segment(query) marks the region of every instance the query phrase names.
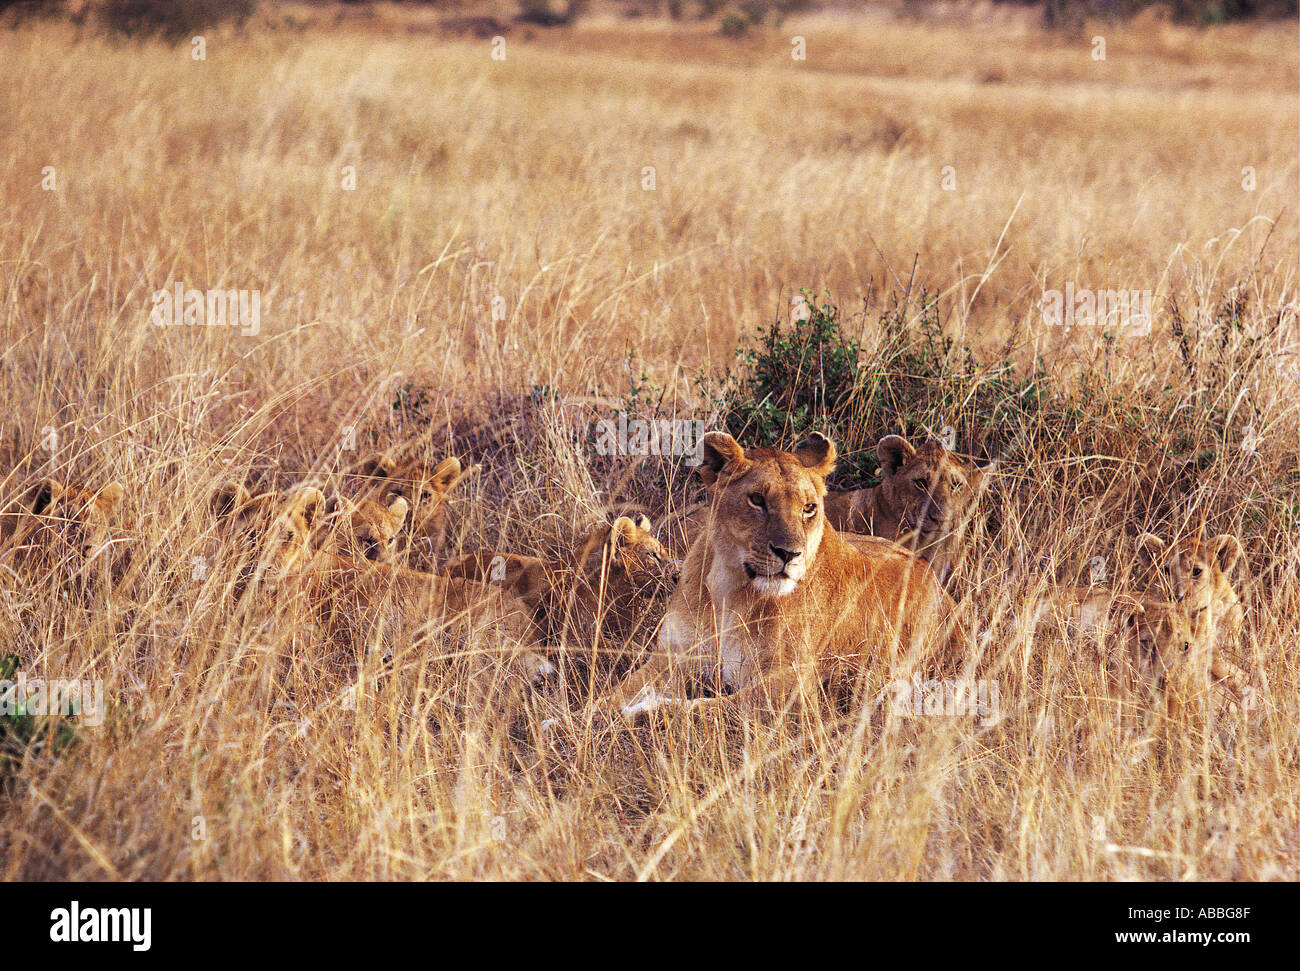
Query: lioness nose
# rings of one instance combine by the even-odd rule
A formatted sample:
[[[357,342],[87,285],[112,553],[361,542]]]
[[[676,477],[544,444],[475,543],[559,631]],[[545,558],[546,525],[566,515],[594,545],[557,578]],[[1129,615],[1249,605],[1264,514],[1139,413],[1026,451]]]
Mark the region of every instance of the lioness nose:
[[[792,560],[801,555],[802,551],[794,551],[778,547],[772,544],[768,544],[771,552],[780,559],[783,564],[787,564]]]

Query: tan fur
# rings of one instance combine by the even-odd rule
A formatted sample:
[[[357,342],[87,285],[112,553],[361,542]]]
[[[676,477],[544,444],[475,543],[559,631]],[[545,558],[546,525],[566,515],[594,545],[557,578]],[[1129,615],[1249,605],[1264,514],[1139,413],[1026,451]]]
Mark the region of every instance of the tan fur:
[[[443,629],[487,631],[506,656],[517,657],[530,678],[554,669],[529,649],[542,640],[529,610],[521,601],[489,586],[461,579],[450,579],[366,558],[343,556],[314,544],[327,503],[318,489],[303,486],[284,495],[272,492],[251,496],[243,486],[232,483],[220,489],[211,501],[228,542],[232,541],[245,559],[240,582],[258,578],[276,583],[281,605],[301,594],[326,633],[355,638],[387,650],[416,643],[429,633]],[[364,502],[342,505],[340,513],[362,519],[366,528],[376,524],[366,518]],[[392,527],[402,509],[389,507],[385,528]]]
[[[648,614],[656,613],[677,581],[678,566],[653,535],[650,521],[644,515],[635,519],[626,516],[591,529],[575,549],[554,560],[510,554],[480,552],[449,560],[442,575],[496,583],[520,597],[533,611],[550,638],[586,648],[624,645],[646,625]]]
[[[1070,587],[1053,590],[1037,599],[1033,623],[1036,630],[1049,621],[1059,625],[1071,639],[1090,640],[1101,653],[1116,687],[1127,693],[1162,699],[1169,717],[1178,717],[1189,704],[1199,704],[1212,682],[1225,687],[1236,702],[1244,699],[1247,683],[1242,671],[1216,658],[1208,629],[1195,624],[1184,605],[1144,593],[1095,587]]]
[[[105,556],[125,490],[118,481],[96,490],[79,483],[66,483],[46,478],[30,490],[22,502],[0,513],[0,561],[10,566],[23,565],[29,566],[38,560],[43,560],[80,573],[87,564],[98,564]]]
[[[915,548],[929,563],[941,580],[945,583],[962,556],[959,546],[985,484],[985,469],[932,441],[915,450],[904,438],[892,435],[883,438],[876,448],[884,480],[876,487],[828,494],[825,501],[826,519],[839,531],[878,536]]]
[[[815,435],[793,453],[766,448],[744,449],[727,434],[716,432],[704,436],[701,474],[711,491],[710,517],[691,547],[659,633],[659,655],[628,678],[606,701],[629,717],[663,704],[686,704],[683,679],[692,669],[713,672],[715,683],[736,689],[733,695],[710,699],[705,703],[731,705],[757,693],[799,706],[815,703],[822,682],[879,675],[906,676],[905,667],[960,662],[966,645],[951,600],[928,567],[895,543],[875,538],[866,554],[847,544],[823,517],[824,480],[835,466],[835,446],[823,436]]]
[[[435,463],[427,461],[413,448],[391,450],[370,455],[360,463],[358,473],[365,483],[358,499],[368,499],[387,504],[394,493],[408,502],[408,521],[398,545],[397,558],[412,567],[433,570],[445,544],[448,527],[448,496],[457,484],[478,468],[464,469],[457,458],[450,457]]]
[[[1154,576],[1154,589],[1183,605],[1202,636],[1209,636],[1218,651],[1231,651],[1239,643],[1244,621],[1244,612],[1231,577],[1242,555],[1242,545],[1234,535],[1222,534],[1206,539],[1202,533],[1187,537],[1167,547],[1158,537],[1146,532],[1138,538],[1139,557]]]
[[[336,496],[327,506],[328,514],[323,548],[339,555],[381,562],[395,562],[398,556],[398,542],[409,508],[408,500],[396,495],[386,506],[372,499],[351,500]]]

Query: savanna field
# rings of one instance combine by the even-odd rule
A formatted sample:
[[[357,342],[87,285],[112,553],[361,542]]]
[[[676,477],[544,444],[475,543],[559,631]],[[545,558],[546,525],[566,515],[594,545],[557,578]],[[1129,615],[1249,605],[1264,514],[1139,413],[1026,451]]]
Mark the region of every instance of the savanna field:
[[[25,558],[0,544],[0,675],[103,683],[103,719],[0,715],[0,877],[15,879],[284,880],[1268,880],[1300,878],[1300,61],[1295,20],[1192,27],[1153,18],[1050,32],[1020,7],[980,6],[939,17],[888,5],[800,12],[739,31],[596,4],[568,27],[510,25],[500,44],[421,5],[273,4],[243,25],[205,30],[201,61],[189,41],[125,40],[54,17],[0,32],[0,505],[16,510],[41,480],[123,486],[109,541],[89,569],[71,557]],[[969,532],[969,553],[946,585],[981,640],[980,679],[996,683],[1000,716],[877,717],[866,702],[785,719],[680,711],[630,725],[595,716],[589,700],[654,641],[655,609],[613,665],[532,685],[490,631],[443,630],[380,648],[361,608],[345,637],[306,595],[251,574],[212,502],[225,482],[256,492],[348,488],[345,472],[367,453],[404,445],[473,469],[451,492],[444,557],[484,550],[551,555],[617,513],[646,514],[674,557],[686,554],[679,514],[705,496],[684,455],[599,454],[594,423],[679,418],[787,449],[818,428],[840,447],[835,489],[876,483],[879,438],[946,439],[959,454],[998,461]],[[1235,534],[1245,550],[1233,576],[1246,619],[1232,655],[1254,689],[1246,707],[1218,698],[1176,719],[1117,699],[1067,630],[1032,630],[1027,601],[1053,584],[1138,583],[1137,536],[1178,536]],[[1151,291],[1150,328],[1053,325],[1042,299],[1064,291]],[[176,288],[257,292],[257,326],[158,325],[155,293]]]

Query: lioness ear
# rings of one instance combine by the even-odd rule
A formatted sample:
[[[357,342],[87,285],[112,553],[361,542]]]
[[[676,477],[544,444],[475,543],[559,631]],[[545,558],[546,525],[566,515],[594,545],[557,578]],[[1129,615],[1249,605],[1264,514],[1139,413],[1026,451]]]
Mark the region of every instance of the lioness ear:
[[[1146,567],[1152,567],[1156,566],[1165,549],[1165,543],[1152,533],[1145,532],[1137,538],[1136,546],[1139,562]]]
[[[125,488],[120,482],[114,481],[100,490],[95,499],[96,506],[103,512],[107,514],[112,513],[125,496]]]
[[[32,494],[32,512],[36,515],[42,515],[62,492],[61,485],[52,479],[46,478],[35,489]]]
[[[1235,566],[1243,553],[1243,549],[1239,540],[1231,534],[1224,533],[1214,537],[1208,543],[1208,547],[1211,554],[1218,562],[1221,570],[1225,573],[1229,573]]]
[[[699,469],[700,476],[708,486],[713,485],[724,471],[736,472],[745,459],[744,450],[734,438],[725,432],[708,432],[701,441],[702,449],[702,463]]]
[[[828,477],[835,469],[837,453],[834,443],[827,437],[819,432],[813,432],[798,448],[795,453],[802,465],[824,478]]]
[[[398,496],[390,505],[387,510],[389,514],[395,521],[395,525],[399,527],[404,521],[409,509],[409,505],[404,497]]]
[[[225,483],[214,493],[210,501],[210,506],[214,514],[220,518],[229,515],[249,502],[250,495],[247,489],[241,484],[232,480]]]
[[[880,467],[885,478],[889,478],[896,474],[906,461],[916,454],[914,449],[902,436],[890,435],[881,439],[877,446],[877,455]]]
[[[461,477],[462,469],[460,461],[455,457],[450,457],[445,459],[436,466],[430,476],[430,483],[437,492],[444,493]]]

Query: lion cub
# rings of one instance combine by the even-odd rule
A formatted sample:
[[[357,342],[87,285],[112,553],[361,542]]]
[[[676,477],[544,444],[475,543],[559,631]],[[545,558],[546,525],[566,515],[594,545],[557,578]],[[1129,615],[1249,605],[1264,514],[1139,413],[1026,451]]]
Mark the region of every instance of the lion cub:
[[[526,673],[535,678],[555,668],[530,650],[542,640],[528,609],[521,601],[489,586],[461,579],[449,579],[371,559],[343,556],[315,544],[327,504],[319,489],[304,486],[285,494],[272,492],[253,496],[241,485],[231,483],[218,491],[211,502],[226,539],[244,561],[239,575],[242,586],[254,578],[273,581],[281,607],[300,594],[325,633],[382,646],[386,653],[440,630],[485,634],[510,657],[518,657]],[[357,513],[358,505],[342,506],[344,514]],[[359,528],[349,523],[342,532]],[[385,544],[378,539],[376,551]]]
[[[479,552],[452,559],[444,566],[443,575],[496,583],[520,597],[530,607],[550,639],[592,649],[602,643],[624,646],[639,633],[651,614],[656,614],[676,583],[679,567],[654,536],[648,517],[622,517],[589,530],[577,548],[554,560],[511,554]]]
[[[935,441],[925,442],[918,450],[898,435],[889,435],[879,441],[876,451],[884,481],[875,487],[828,494],[825,501],[826,520],[840,532],[874,535],[912,546],[928,561],[941,582],[946,582],[964,552],[959,546],[985,484],[985,472],[994,468],[994,463],[979,464],[959,456]]]
[[[1037,599],[1033,621],[1035,631],[1051,620],[1061,627],[1072,640],[1087,640],[1093,644],[1116,686],[1127,693],[1134,691],[1153,699],[1162,699],[1168,716],[1177,717],[1187,705],[1204,695],[1212,678],[1227,688],[1238,702],[1244,698],[1246,682],[1240,671],[1216,658],[1206,629],[1197,627],[1183,605],[1149,595],[1094,587],[1067,587],[1054,590]]]
[[[458,458],[452,457],[433,463],[422,458],[414,445],[372,454],[360,462],[357,473],[366,482],[357,499],[384,502],[393,494],[405,499],[408,505],[408,522],[398,542],[397,559],[412,567],[433,570],[445,543],[448,526],[448,498],[451,490],[478,467],[464,468]]]
[[[398,495],[386,506],[372,499],[351,500],[341,497],[332,498],[326,505],[326,519],[323,525],[327,534],[320,545],[322,549],[339,555],[379,562],[394,563],[399,559],[398,542],[409,508],[408,500]]]
[[[1240,599],[1231,580],[1231,575],[1242,556],[1242,544],[1232,534],[1221,534],[1207,540],[1202,533],[1187,537],[1169,546],[1151,533],[1144,533],[1138,539],[1138,551],[1143,564],[1155,573],[1159,589],[1184,607],[1196,626],[1210,637],[1216,648],[1227,649],[1238,644],[1243,626],[1244,614]]]
[[[64,568],[81,575],[88,566],[96,570],[104,558],[111,540],[112,527],[125,494],[124,486],[116,481],[96,490],[79,483],[65,483],[47,478],[36,485],[21,503],[0,513],[0,562],[16,567],[29,567],[39,562]]]
[[[825,436],[816,433],[792,453],[770,448],[745,449],[726,433],[712,432],[703,437],[700,473],[711,493],[709,516],[691,546],[659,632],[659,654],[633,674],[602,702],[629,718],[663,705],[733,705],[753,695],[802,707],[819,704],[823,682],[908,676],[909,670],[964,661],[967,644],[953,602],[928,566],[899,545],[880,539],[869,553],[852,548],[827,521],[824,513],[825,479],[835,468],[836,446]],[[701,670],[733,694],[688,702],[685,677]]]

